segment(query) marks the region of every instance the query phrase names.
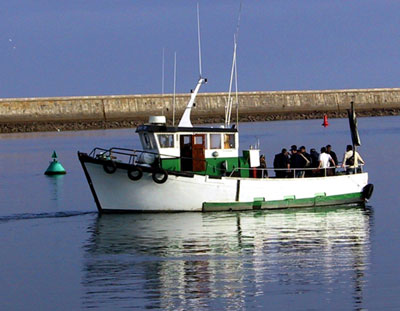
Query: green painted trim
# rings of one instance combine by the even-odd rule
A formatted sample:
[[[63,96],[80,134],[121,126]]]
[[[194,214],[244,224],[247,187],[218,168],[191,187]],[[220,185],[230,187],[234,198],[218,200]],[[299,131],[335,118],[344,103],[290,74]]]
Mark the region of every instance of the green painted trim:
[[[206,171],[196,171],[195,173],[200,175],[219,176],[224,176],[231,173],[235,171],[235,176],[246,177],[250,177],[250,170],[236,170],[234,169],[241,168],[249,168],[248,160],[243,157],[230,157],[232,158],[224,157],[220,157],[216,158],[206,158]],[[181,158],[162,158],[161,161],[161,166],[164,170],[181,172]],[[226,171],[222,168],[225,163],[228,165]]]
[[[206,171],[197,171],[194,173],[201,175],[218,176],[222,176],[226,173],[229,174],[236,168],[237,168],[239,164],[237,156],[232,158],[205,158],[206,164]],[[166,170],[170,171],[174,171],[181,172],[181,158],[167,158],[165,159],[161,159],[161,167]],[[227,168],[226,172],[222,171],[222,165],[226,162],[227,164]]]
[[[289,196],[284,196],[284,200],[295,200],[296,199],[295,195],[287,195]]]
[[[243,157],[239,157],[239,167],[242,168],[249,168],[249,162],[248,158]],[[250,170],[248,169],[243,169],[245,170],[240,170],[240,176],[244,178],[249,178],[250,176]]]
[[[213,203],[215,202],[204,202],[203,205],[203,211],[229,211],[229,210],[233,211],[252,210],[253,208],[253,202],[226,202],[228,203],[219,202]]]
[[[290,198],[282,200],[264,201],[258,200],[261,198],[257,198],[252,202],[203,202],[203,211],[231,211],[255,209],[279,209],[286,208],[305,207],[326,206],[364,202],[361,191],[360,193],[354,193],[329,196],[323,196],[319,194],[312,198],[295,199]]]
[[[256,197],[252,200],[254,200],[254,202],[264,202],[265,200],[265,198],[263,197]]]
[[[206,158],[206,169],[205,173],[206,175],[217,176],[222,176],[224,172],[222,169],[222,165],[226,162],[227,162],[227,168],[226,172],[229,173],[233,171],[234,169],[238,167],[238,159],[237,157],[229,158],[222,157],[220,158]]]
[[[161,167],[166,170],[173,171],[181,171],[180,160],[181,159],[175,158],[170,159],[166,158],[168,159],[161,159]]]

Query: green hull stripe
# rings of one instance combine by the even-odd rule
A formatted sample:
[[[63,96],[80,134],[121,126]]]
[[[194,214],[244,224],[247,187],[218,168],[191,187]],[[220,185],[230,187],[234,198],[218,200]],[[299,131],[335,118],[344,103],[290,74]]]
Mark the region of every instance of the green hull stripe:
[[[290,198],[283,200],[264,201],[260,201],[260,198],[255,198],[254,202],[203,202],[203,211],[215,211],[242,210],[265,209],[278,209],[285,208],[304,207],[325,206],[365,202],[361,193],[351,193],[347,194],[328,196],[317,195],[316,197],[312,198],[294,199]]]

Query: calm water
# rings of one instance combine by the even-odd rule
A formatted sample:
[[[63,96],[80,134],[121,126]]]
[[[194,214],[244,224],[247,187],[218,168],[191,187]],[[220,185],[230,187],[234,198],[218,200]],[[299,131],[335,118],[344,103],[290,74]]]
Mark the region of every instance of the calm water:
[[[366,161],[371,181],[375,186],[373,197],[366,208],[310,209],[260,212],[109,215],[99,217],[76,155],[77,150],[89,151],[96,146],[137,148],[140,144],[133,130],[118,130],[0,135],[0,292],[1,310],[75,310],[86,309],[107,310],[130,309],[194,310],[241,310],[245,309],[296,310],[400,310],[400,304],[400,252],[399,165],[395,162],[400,156],[400,117],[360,118],[359,125],[362,144],[360,152]],[[335,119],[327,129],[321,127],[321,120],[241,124],[241,147],[245,148],[259,141],[269,163],[280,149],[294,144],[318,148],[329,143],[340,157],[350,140],[347,120]],[[43,176],[54,148],[69,174],[56,178]]]

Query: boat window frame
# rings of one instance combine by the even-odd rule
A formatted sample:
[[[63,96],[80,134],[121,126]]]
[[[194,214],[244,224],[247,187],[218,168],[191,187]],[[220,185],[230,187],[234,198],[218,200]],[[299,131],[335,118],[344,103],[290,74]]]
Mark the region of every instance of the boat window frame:
[[[222,148],[222,137],[221,133],[209,133],[208,135],[210,136],[209,141],[209,149],[212,150],[221,150]],[[213,144],[212,136],[213,137],[218,137],[219,135],[219,147],[215,147]]]
[[[225,138],[223,139],[224,145],[224,149],[229,150],[236,149],[236,135],[233,133],[224,133],[223,137]],[[228,137],[229,137],[227,141],[226,138]]]
[[[175,148],[175,137],[176,135],[172,133],[157,133],[156,136],[158,144],[161,150],[162,149],[168,149]],[[170,144],[162,144],[161,137],[168,137],[166,136],[171,137],[168,139],[169,143]],[[172,142],[172,146],[171,144]]]
[[[154,135],[154,133],[143,132],[142,134],[141,132],[140,138],[142,145],[143,149],[151,150],[155,150],[157,145]]]

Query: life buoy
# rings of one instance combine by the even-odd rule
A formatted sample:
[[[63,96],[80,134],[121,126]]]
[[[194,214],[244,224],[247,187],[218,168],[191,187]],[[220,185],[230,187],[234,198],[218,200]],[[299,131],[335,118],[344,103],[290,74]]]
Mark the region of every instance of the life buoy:
[[[130,168],[127,173],[129,178],[130,179],[134,181],[140,180],[143,175],[143,172],[141,168],[136,166],[135,166],[131,168]]]
[[[116,170],[117,169],[116,164],[112,161],[110,160],[105,163],[104,162],[103,168],[105,172],[109,174],[113,174]]]
[[[168,178],[168,172],[163,169],[158,169],[152,173],[152,177],[153,181],[159,184],[165,183]]]

